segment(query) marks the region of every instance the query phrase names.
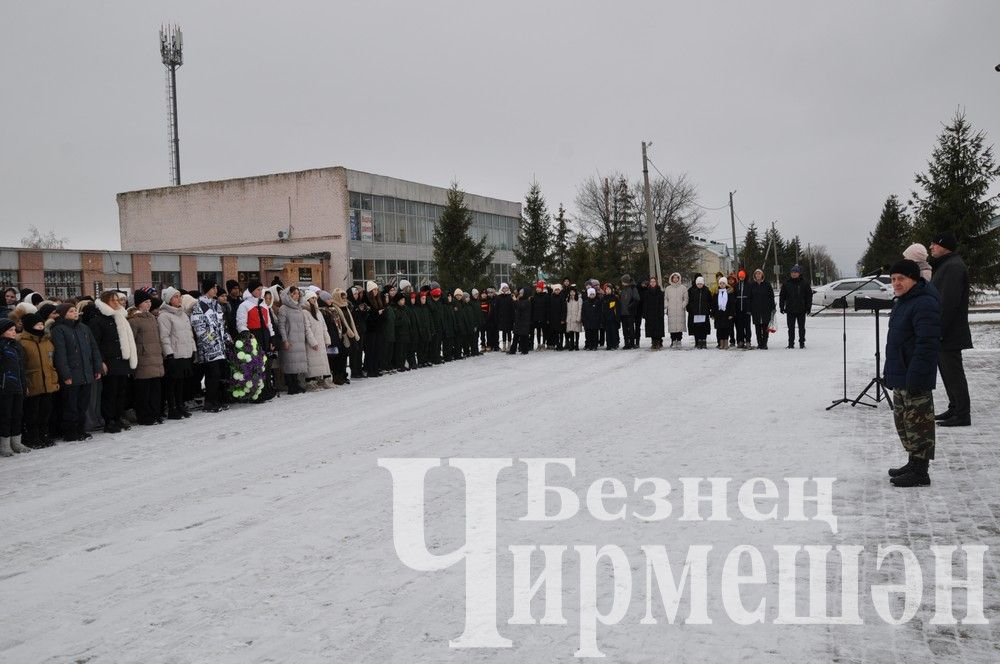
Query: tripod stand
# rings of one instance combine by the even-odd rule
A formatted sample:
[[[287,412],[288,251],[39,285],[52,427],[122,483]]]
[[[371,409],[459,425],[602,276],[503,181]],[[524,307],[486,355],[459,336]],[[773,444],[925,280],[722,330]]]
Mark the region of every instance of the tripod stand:
[[[880,311],[884,309],[891,309],[893,302],[879,299],[855,297],[855,311],[872,311],[875,318],[876,344],[876,373],[866,386],[851,403],[852,408],[860,403],[874,407],[884,399],[891,408],[893,403],[888,389],[885,385],[881,373]],[[874,399],[875,404],[861,402],[862,398]],[[874,397],[867,393],[874,387],[875,389]]]
[[[839,405],[850,403],[854,406],[859,404],[875,408],[878,405],[860,401],[860,396],[854,400],[849,399],[847,395],[847,362],[846,351],[847,345],[846,322],[847,300],[848,297],[876,279],[878,275],[871,275],[868,280],[860,283],[852,290],[846,293],[842,296],[836,299],[831,304],[810,315],[814,317],[826,310],[830,308],[842,308],[842,314],[843,346],[843,396],[839,399],[833,400],[826,410],[830,410]]]

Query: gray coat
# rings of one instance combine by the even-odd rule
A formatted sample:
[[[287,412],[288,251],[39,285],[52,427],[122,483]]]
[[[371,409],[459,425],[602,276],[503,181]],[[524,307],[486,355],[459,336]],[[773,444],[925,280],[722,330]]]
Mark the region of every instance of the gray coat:
[[[172,356],[176,359],[185,359],[192,358],[196,352],[196,346],[190,321],[186,313],[180,308],[164,303],[160,308],[160,312],[158,316],[158,322],[162,351],[164,356]]]
[[[665,306],[667,314],[669,333],[684,333],[686,326],[686,320],[687,314],[686,310],[688,302],[688,290],[686,286],[682,284],[669,284],[665,290]]]
[[[576,300],[571,297],[567,299],[566,322],[566,332],[580,333],[583,330],[582,323],[582,299],[578,296]]]
[[[325,319],[321,313],[317,312],[318,319],[314,318],[308,307],[303,309],[303,317],[306,323],[307,347],[306,351],[307,359],[307,378],[318,378],[331,375],[331,370],[326,350],[331,344],[331,340]],[[314,350],[314,345],[319,347]]]
[[[286,374],[300,374],[308,371],[306,323],[303,310],[299,303],[294,301],[285,289],[280,295],[282,304],[278,321],[283,343],[280,352],[280,363],[282,372]]]

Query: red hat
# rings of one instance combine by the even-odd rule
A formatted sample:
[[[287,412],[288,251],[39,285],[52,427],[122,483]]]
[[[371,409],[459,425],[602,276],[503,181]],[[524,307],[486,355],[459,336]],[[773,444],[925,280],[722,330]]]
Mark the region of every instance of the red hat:
[[[538,280],[535,285],[536,290],[537,289],[544,289],[546,284],[543,280]]]
[[[746,277],[746,273],[745,270],[741,269],[738,273],[738,278],[743,279]]]
[[[430,292],[432,297],[440,297],[442,292],[440,288],[432,288]]]

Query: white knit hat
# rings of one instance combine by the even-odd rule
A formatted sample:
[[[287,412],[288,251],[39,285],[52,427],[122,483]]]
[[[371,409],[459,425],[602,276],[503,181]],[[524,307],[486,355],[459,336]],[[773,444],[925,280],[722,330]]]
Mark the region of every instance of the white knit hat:
[[[463,297],[464,293],[463,292],[460,288],[456,288],[453,294],[454,298],[459,298]]]
[[[170,301],[174,296],[179,294],[179,290],[171,286],[163,289],[161,294],[163,303],[169,305]]]
[[[917,262],[926,261],[928,257],[928,251],[926,247],[919,243],[913,243],[902,254],[905,259],[911,260]]]
[[[401,281],[400,279],[398,286],[399,290],[404,290],[407,288],[412,288],[412,284],[407,280],[406,279],[402,279]]]
[[[366,292],[368,292],[374,290],[379,290],[379,288],[376,282],[370,280],[366,282],[366,286],[365,288]]]
[[[509,285],[505,282],[504,282],[500,284],[500,292],[504,292],[505,290],[509,293]]]
[[[590,297],[596,297],[596,290],[592,287],[588,287],[587,290],[587,296]]]
[[[728,282],[726,278],[727,277],[720,277],[718,281],[718,285],[722,287],[724,287],[728,286]]]
[[[701,276],[697,277],[697,278],[695,283],[698,284],[704,285],[705,281],[704,277]]]

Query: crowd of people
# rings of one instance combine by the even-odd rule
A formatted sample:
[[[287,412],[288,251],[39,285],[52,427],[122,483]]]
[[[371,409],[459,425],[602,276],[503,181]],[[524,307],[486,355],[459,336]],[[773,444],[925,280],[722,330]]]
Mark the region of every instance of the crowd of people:
[[[687,284],[676,271],[663,288],[654,277],[636,283],[626,274],[617,285],[591,279],[579,287],[568,279],[550,284],[540,280],[531,287],[446,291],[435,281],[416,289],[407,280],[381,285],[371,281],[343,290],[273,284],[227,282],[224,289],[209,279],[196,291],[139,289],[130,298],[123,292],[108,289],[95,299],[84,295],[68,301],[49,300],[29,289],[7,288],[0,327],[3,378],[0,384],[0,457],[51,446],[55,440],[87,440],[97,428],[114,435],[134,426],[154,426],[191,417],[194,403],[207,413],[219,413],[235,402],[266,402],[281,393],[293,395],[462,360],[489,352],[579,351],[582,333],[584,351],[639,349],[644,337],[655,352],[669,335],[671,349],[682,348],[685,333],[694,339],[694,349],[706,349],[713,328],[717,348],[767,349],[777,310],[786,315],[789,348],[805,348],[805,320],[812,307],[812,288],[796,265],[776,296],[762,270],[716,275],[711,284],[698,274]],[[955,373],[961,371],[960,348],[956,370],[950,363],[945,381],[952,403],[942,419],[968,421],[968,393],[953,385]],[[964,336],[946,347],[967,347]]]

